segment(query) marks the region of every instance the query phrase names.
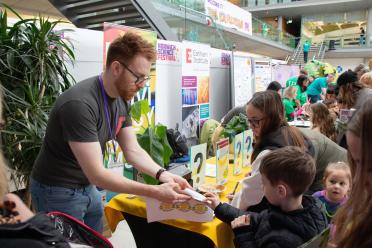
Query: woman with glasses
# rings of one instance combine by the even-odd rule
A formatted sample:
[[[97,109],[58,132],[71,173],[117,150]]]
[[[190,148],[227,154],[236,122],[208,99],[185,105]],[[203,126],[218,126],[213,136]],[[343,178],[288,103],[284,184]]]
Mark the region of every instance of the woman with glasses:
[[[261,177],[259,170],[262,158],[273,150],[279,148],[287,146],[298,146],[304,149],[312,155],[314,155],[314,149],[311,143],[297,128],[289,126],[286,121],[282,100],[279,94],[273,91],[256,92],[252,99],[248,102],[246,110],[249,124],[253,132],[255,139],[255,143],[253,153],[251,158],[252,166],[252,171],[251,175],[245,178],[243,182],[241,191],[233,197],[232,205],[246,211],[247,207],[254,206],[248,210],[255,211],[260,211],[265,208],[266,203],[262,202],[263,196]]]
[[[298,146],[306,150],[315,159],[317,169],[315,179],[310,187],[309,193],[316,191],[321,188],[322,175],[327,164],[331,162],[346,161],[346,150],[342,148],[322,134],[308,129],[303,129],[289,126],[285,118],[284,109],[280,95],[273,91],[257,92],[247,104],[247,116],[250,127],[252,129],[255,139],[255,143],[251,159],[252,167],[252,173],[243,180],[241,191],[236,194],[233,199],[232,205],[240,209],[259,212],[266,208],[266,202],[263,198],[262,184],[259,169],[262,158],[273,150],[287,146]]]

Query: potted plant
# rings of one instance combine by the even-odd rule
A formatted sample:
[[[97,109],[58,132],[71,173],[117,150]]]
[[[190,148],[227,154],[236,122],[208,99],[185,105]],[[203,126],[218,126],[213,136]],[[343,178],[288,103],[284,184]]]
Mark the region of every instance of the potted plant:
[[[166,133],[167,131],[167,127],[161,124],[156,125],[151,121],[149,120],[148,115],[151,110],[147,100],[142,100],[134,103],[131,107],[130,113],[132,117],[136,122],[140,122],[141,117],[145,118],[147,124],[148,122],[148,127],[142,127],[137,134],[137,139],[140,145],[150,156],[156,163],[163,167],[169,163],[171,155],[174,153],[168,142]],[[145,174],[142,174],[144,179],[147,184],[158,184],[157,180]]]
[[[234,146],[233,142],[235,135],[236,135],[249,129],[248,121],[247,117],[243,114],[239,112],[239,115],[235,115],[226,125],[222,133],[223,137],[228,137],[230,143],[229,148],[229,152],[230,154],[234,154]]]
[[[58,95],[72,85],[75,81],[67,69],[66,63],[74,61],[74,55],[72,45],[63,39],[60,34],[68,30],[54,31],[60,21],[50,21],[43,17],[28,19],[24,19],[10,8],[0,10],[0,79],[1,87],[4,97],[4,112],[5,126],[1,132],[1,136],[5,157],[7,158],[9,167],[13,170],[12,176],[18,186],[20,182],[27,186],[32,168],[39,151],[44,136],[50,110]],[[7,9],[14,13],[20,19],[10,26],[7,14]]]

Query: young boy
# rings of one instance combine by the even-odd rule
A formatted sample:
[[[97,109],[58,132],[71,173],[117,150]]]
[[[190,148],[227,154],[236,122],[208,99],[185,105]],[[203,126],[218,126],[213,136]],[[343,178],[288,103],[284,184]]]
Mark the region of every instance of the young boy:
[[[217,195],[210,193],[206,194],[209,206],[215,210],[216,217],[227,223],[231,223],[235,236],[235,244],[236,248],[250,247],[297,247],[314,237],[327,227],[328,223],[325,214],[321,211],[320,206],[314,198],[310,196],[304,196],[303,194],[309,187],[314,179],[316,170],[314,161],[312,157],[297,147],[289,146],[272,151],[263,158],[260,168],[262,179],[264,194],[269,203],[269,208],[259,213],[249,212],[245,212],[228,204],[220,202]]]

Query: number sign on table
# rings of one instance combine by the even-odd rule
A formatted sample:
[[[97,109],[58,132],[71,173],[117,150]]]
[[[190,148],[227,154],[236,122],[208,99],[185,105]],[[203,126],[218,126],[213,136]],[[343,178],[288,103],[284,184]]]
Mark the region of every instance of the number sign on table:
[[[199,185],[204,184],[205,180],[205,175],[206,153],[207,145],[205,144],[199,144],[201,145],[192,146],[190,149],[190,160],[192,175],[193,185],[194,189],[197,189]]]

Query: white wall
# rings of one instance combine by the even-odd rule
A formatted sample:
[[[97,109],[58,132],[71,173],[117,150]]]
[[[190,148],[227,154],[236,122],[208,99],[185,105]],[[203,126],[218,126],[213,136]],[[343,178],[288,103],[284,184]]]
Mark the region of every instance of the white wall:
[[[78,82],[89,77],[97,75],[101,73],[103,69],[103,32],[85,29],[75,28],[73,32],[66,32],[65,37],[71,41],[74,46],[75,58],[75,64],[68,67],[70,72],[74,77],[77,83]]]
[[[342,67],[343,71],[350,69],[354,70],[354,69],[358,64],[363,63],[364,63],[364,59],[362,58],[342,58],[336,59],[336,58],[334,59],[324,59],[324,62],[326,62],[331,64],[336,67],[340,65]]]
[[[181,72],[181,65],[173,65],[157,64],[156,71],[157,77],[156,81],[155,100],[155,122],[165,125],[169,128],[175,128],[177,122],[181,128],[182,124],[182,108],[181,85]]]
[[[222,57],[227,58],[229,55],[231,63],[231,52],[223,50],[211,48],[211,53],[210,79],[210,87],[209,91],[210,95],[210,118],[215,120],[220,121],[225,114],[231,109],[231,101],[230,96],[231,88],[230,65],[229,63],[222,63]]]

